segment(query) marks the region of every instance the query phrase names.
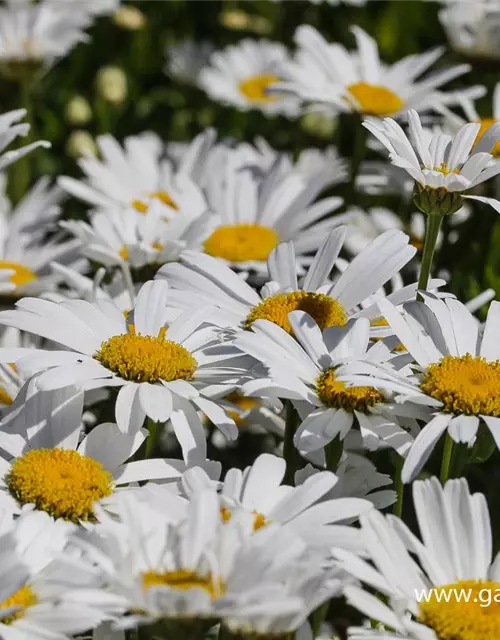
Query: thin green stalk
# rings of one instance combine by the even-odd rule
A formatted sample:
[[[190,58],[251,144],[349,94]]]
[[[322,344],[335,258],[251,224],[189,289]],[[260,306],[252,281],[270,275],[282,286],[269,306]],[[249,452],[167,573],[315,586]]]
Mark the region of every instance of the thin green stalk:
[[[433,261],[436,245],[442,222],[443,216],[437,215],[427,215],[425,241],[418,283],[418,290],[427,290],[428,282],[430,277]]]
[[[301,457],[294,444],[294,437],[300,422],[298,414],[290,400],[285,401],[286,414],[285,431],[283,449],[283,455],[286,462],[286,469],[284,479],[284,483],[293,486],[294,482],[295,472],[301,467]]]
[[[362,163],[365,157],[366,149],[366,145],[367,131],[362,124],[362,118],[357,114],[354,116],[355,120],[355,125],[354,140],[352,150],[349,178],[349,182],[346,193],[345,204],[347,206],[356,204],[356,183]]]
[[[147,421],[147,427],[150,435],[146,439],[145,444],[144,455],[144,459],[148,459],[152,458],[155,451],[157,447],[161,433],[163,424],[161,423],[155,422],[149,417]]]
[[[440,480],[443,485],[445,484],[449,477],[454,444],[453,440],[448,433],[446,436],[442,460],[440,476]]]
[[[28,154],[16,162],[11,170],[9,179],[10,187],[10,195],[14,204],[18,204],[26,194],[31,184],[32,154]],[[30,126],[28,134],[22,139],[21,146],[25,146],[33,140],[35,135],[33,122],[32,85],[29,80],[22,80],[19,84],[19,100],[21,105],[27,112],[25,120]]]
[[[395,479],[394,483],[397,496],[396,502],[394,503],[393,510],[393,514],[401,518],[403,511],[404,489],[404,485],[401,477],[404,460],[399,454],[395,460]]]
[[[330,471],[336,472],[343,453],[343,442],[338,436],[328,444],[325,448],[325,454],[326,468]]]
[[[310,618],[310,622],[312,633],[312,638],[317,638],[320,634],[321,626],[325,619],[329,606],[330,602],[328,601],[319,607],[311,614]]]

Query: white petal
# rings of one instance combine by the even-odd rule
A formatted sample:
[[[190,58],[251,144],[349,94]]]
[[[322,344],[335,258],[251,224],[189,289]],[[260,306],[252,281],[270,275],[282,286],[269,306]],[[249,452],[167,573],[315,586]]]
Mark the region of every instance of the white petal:
[[[140,404],[139,395],[140,384],[128,383],[120,389],[116,400],[115,413],[116,422],[121,432],[125,434],[132,435],[138,431],[142,427],[145,418],[145,414]]]

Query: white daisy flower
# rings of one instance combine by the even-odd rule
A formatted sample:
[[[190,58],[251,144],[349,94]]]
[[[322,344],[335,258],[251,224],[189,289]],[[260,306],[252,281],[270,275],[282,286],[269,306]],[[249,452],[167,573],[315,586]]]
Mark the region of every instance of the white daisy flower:
[[[350,628],[349,635],[350,640],[440,640],[447,638],[457,640],[471,640],[496,637],[500,631],[500,617],[495,597],[499,597],[500,579],[498,558],[493,558],[491,524],[485,497],[478,493],[471,495],[465,479],[450,480],[443,489],[436,478],[413,483],[414,505],[421,535],[421,540],[398,518],[389,515],[385,517],[375,510],[361,517],[361,532],[368,552],[369,562],[346,551],[335,551],[341,567],[377,593],[355,586],[345,587],[345,594],[349,603],[376,623],[381,623],[382,628]]]
[[[93,16],[108,14],[114,12],[119,8],[121,0],[44,0],[47,4],[51,3],[54,7],[67,8],[65,9],[84,11]]]
[[[61,221],[60,226],[80,240],[82,254],[88,258],[106,266],[119,266],[127,263],[132,269],[139,269],[148,265],[157,267],[177,259],[182,251],[186,249],[201,250],[205,241],[217,225],[217,217],[209,212],[193,215],[187,212],[175,212],[172,216],[172,210],[160,202],[154,200],[150,205],[147,215],[138,215],[134,208],[119,210],[98,211],[90,215],[90,224],[80,220]]]
[[[381,341],[369,347],[369,321],[365,319],[350,320],[344,328],[332,327],[322,332],[311,316],[301,311],[293,311],[288,316],[295,338],[281,328],[266,320],[257,320],[252,327],[253,331],[241,333],[234,342],[237,347],[263,363],[268,369],[267,375],[244,384],[243,389],[246,394],[259,396],[289,398],[295,406],[302,420],[294,436],[294,444],[299,451],[312,452],[322,449],[336,438],[343,440],[354,425],[358,425],[364,439],[370,448],[376,448],[380,439],[404,456],[414,440],[401,426],[390,398],[379,391],[377,385],[349,386],[338,380],[336,370],[343,363],[352,360],[361,360],[375,363],[382,368],[386,366],[391,352]]]
[[[180,477],[186,466],[181,460],[152,459],[127,462],[144,442],[148,434],[144,428],[132,435],[123,434],[114,423],[105,423],[98,425],[82,438],[83,393],[74,387],[67,387],[53,391],[39,391],[36,375],[22,389],[2,421],[0,469],[0,509],[18,514],[25,505],[46,512],[53,518],[60,518],[77,523],[95,521],[95,505],[99,502],[111,510],[118,494],[126,490],[129,483],[147,480],[172,480]]]
[[[234,420],[240,432],[255,434],[273,434],[282,439],[284,435],[285,420],[282,415],[282,407],[281,403],[273,403],[266,400],[245,396],[238,390],[233,390],[228,394],[223,396],[218,400],[219,404],[227,410],[229,414]],[[214,433],[212,436],[212,443],[219,448],[226,448],[230,443],[220,434]]]
[[[0,115],[0,171],[4,170],[9,166],[23,157],[35,149],[39,147],[49,148],[51,146],[49,142],[45,141],[37,141],[18,149],[9,151],[2,153],[9,144],[19,136],[26,136],[31,126],[27,123],[18,123],[27,113],[25,109],[18,109]]]
[[[118,626],[124,628],[152,623],[160,619],[165,630],[182,629],[186,634],[194,624],[198,629],[203,621],[210,626],[219,620],[234,632],[257,633],[276,633],[295,630],[313,609],[339,591],[342,583],[330,560],[319,554],[312,554],[301,539],[294,536],[291,532],[272,525],[250,536],[244,532],[253,519],[241,511],[226,524],[221,517],[219,499],[214,489],[204,488],[195,492],[190,499],[186,516],[174,524],[144,503],[131,499],[123,502],[118,521],[102,514],[102,524],[96,525],[100,536],[84,546],[89,559],[101,568],[109,585],[106,595],[109,599],[113,595],[129,614],[118,622]]]
[[[271,279],[261,290],[260,295],[229,268],[211,257],[195,252],[183,252],[180,262],[166,265],[159,270],[156,277],[160,279],[165,278],[173,289],[169,303],[181,309],[192,309],[202,301],[216,306],[219,310],[211,320],[222,327],[237,329],[250,328],[257,319],[268,319],[287,331],[291,331],[288,315],[293,310],[307,311],[322,329],[334,326],[343,326],[350,317],[361,314],[376,317],[380,314],[375,304],[362,311],[358,311],[358,305],[368,297],[374,294],[414,256],[416,250],[408,244],[408,236],[398,231],[390,231],[376,239],[350,263],[333,285],[327,280],[341,250],[347,229],[343,227],[330,233],[320,247],[300,286],[297,277],[296,242],[283,243],[271,252],[268,261],[268,268]],[[403,301],[415,295],[416,285],[410,285],[388,298]]]
[[[419,116],[416,111],[410,110],[408,114],[409,128],[409,139],[400,125],[390,118],[386,118],[382,121],[370,120],[363,124],[388,150],[393,164],[406,170],[415,179],[415,188],[414,195],[419,207],[427,212],[436,214],[436,206],[440,215],[455,213],[462,207],[464,199],[476,200],[491,206],[500,213],[500,202],[494,199],[466,194],[469,190],[500,173],[500,163],[492,163],[493,157],[491,152],[500,137],[500,123],[493,124],[475,144],[482,125],[470,123],[461,128],[454,138],[446,134],[436,132],[429,143],[428,137],[423,131]]]
[[[477,321],[462,303],[451,297],[440,299],[430,294],[421,293],[425,302],[406,303],[403,314],[387,301],[379,301],[379,307],[393,332],[416,362],[415,375],[402,375],[408,371],[391,372],[387,369],[353,363],[344,367],[340,373],[341,379],[357,384],[367,383],[393,391],[399,395],[407,413],[424,418],[427,411],[427,422],[413,443],[404,464],[402,477],[405,482],[411,481],[422,469],[440,437],[447,431],[454,442],[473,445],[481,421],[488,428],[498,447],[500,447],[500,408],[497,398],[500,393],[500,356],[497,326],[500,312],[500,302],[491,303],[485,326],[482,332]]]
[[[49,638],[64,640],[87,631],[111,617],[106,611],[105,598],[95,603],[89,602],[85,595],[99,584],[94,571],[74,562],[70,549],[70,535],[75,527],[63,521],[55,521],[45,513],[25,510],[17,517],[12,520],[6,513],[2,513],[0,528],[1,551],[0,560],[2,590],[0,596],[0,634],[2,638],[45,640]]]
[[[56,187],[50,187],[47,180],[42,179],[32,188],[12,211],[8,202],[4,202],[0,209],[0,294],[10,296],[32,295],[54,290],[60,279],[51,269],[51,262],[59,261],[79,270],[85,269],[88,265],[81,257],[79,240],[66,240],[56,236],[47,241],[47,232],[60,214],[59,204],[64,194]]]
[[[174,171],[170,162],[162,159],[163,145],[155,136],[142,135],[125,138],[123,147],[109,134],[96,139],[102,160],[89,156],[78,162],[87,177],[82,181],[65,176],[59,178],[59,184],[70,194],[88,203],[97,210],[122,209],[132,206],[138,213],[147,213],[152,202],[158,200],[168,209],[171,216],[178,212],[186,212],[193,215],[205,212],[208,207],[202,192],[186,174]]]
[[[263,40],[244,39],[235,45],[230,45],[223,50],[212,53],[209,60],[209,65],[200,71],[198,78],[200,86],[211,98],[228,105],[234,106],[241,110],[258,109],[267,115],[282,114],[288,117],[295,117],[299,112],[297,99],[292,97],[272,95],[267,92],[268,88],[282,79],[285,66],[289,59],[289,53],[284,45]]]
[[[225,383],[230,391],[249,368],[247,359],[235,357],[240,353],[233,347],[220,345],[213,328],[200,328],[213,310],[204,306],[195,313],[184,313],[167,328],[165,324],[168,313],[168,286],[164,281],[147,282],[138,293],[134,310],[125,317],[122,311],[110,302],[101,299],[92,304],[81,299],[58,303],[28,297],[18,302],[15,310],[0,312],[0,323],[19,328],[62,345],[64,350],[0,349],[0,361],[16,364],[20,372],[31,375],[42,371],[36,382],[39,388],[45,390],[57,389],[76,384],[85,390],[112,387],[119,387],[115,408],[116,422],[122,432],[132,435],[140,429],[147,415],[154,422],[170,421],[187,458],[206,437],[196,410],[201,410],[230,438],[236,438],[238,431],[234,421],[210,396],[219,391]]]
[[[439,12],[439,18],[450,44],[454,50],[470,58],[477,59],[496,60],[500,59],[500,48],[498,38],[500,31],[500,7],[497,0],[483,0],[470,2],[451,0],[446,3],[448,6]]]
[[[284,459],[270,454],[261,454],[252,465],[243,471],[233,468],[227,472],[221,488],[221,500],[223,520],[228,522],[241,508],[253,516],[253,531],[258,531],[272,523],[287,527],[297,535],[305,540],[309,546],[330,548],[336,546],[353,549],[360,549],[355,531],[343,525],[353,520],[372,507],[370,501],[355,497],[337,496],[333,499],[325,500],[325,496],[333,489],[338,480],[334,474],[327,471],[319,472],[304,480],[297,488],[281,484],[284,479],[286,464]]]
[[[303,25],[297,29],[295,36],[298,50],[293,61],[287,62],[286,79],[276,86],[276,90],[299,98],[304,102],[328,107],[336,112],[355,112],[365,115],[380,116],[397,116],[412,108],[424,111],[432,109],[436,102],[448,102],[457,98],[436,91],[443,85],[470,70],[470,65],[457,65],[417,80],[442,55],[442,49],[438,47],[420,55],[407,56],[391,66],[386,65],[380,60],[377,42],[358,26],[351,27],[357,43],[357,50],[351,53],[338,43],[328,43],[314,27]]]
[[[166,53],[167,60],[164,72],[171,77],[194,85],[198,84],[200,72],[208,64],[209,58],[214,48],[212,44],[208,42],[199,42],[188,39],[184,39],[177,43],[168,46]]]
[[[80,42],[88,41],[88,36],[84,31],[91,23],[88,12],[82,10],[81,5],[68,7],[68,2],[40,2],[33,4],[26,0],[11,0],[0,7],[0,69],[7,76],[15,79],[24,65],[43,68],[51,67],[56,61],[64,56]]]

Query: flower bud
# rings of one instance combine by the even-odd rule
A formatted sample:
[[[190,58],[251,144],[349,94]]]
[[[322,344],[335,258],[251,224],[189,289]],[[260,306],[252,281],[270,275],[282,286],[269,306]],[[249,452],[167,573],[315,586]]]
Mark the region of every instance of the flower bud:
[[[115,24],[120,27],[127,30],[134,31],[144,28],[146,21],[145,15],[136,7],[122,5],[115,13],[113,19]]]
[[[70,135],[67,141],[66,149],[68,154],[72,157],[77,158],[88,155],[97,156],[97,146],[91,134],[85,130],[75,130]]]
[[[443,187],[437,188],[432,188],[423,186],[416,182],[413,191],[413,201],[418,209],[427,215],[432,215],[441,216],[450,215],[458,211],[464,205],[464,198],[460,192],[452,192]]]
[[[92,117],[92,111],[89,103],[82,95],[76,95],[66,104],[66,118],[69,123],[76,125],[83,125],[89,122]]]
[[[115,105],[121,104],[126,100],[128,88],[127,85],[127,78],[124,72],[120,67],[108,66],[100,69],[96,78],[98,92],[103,99]]]

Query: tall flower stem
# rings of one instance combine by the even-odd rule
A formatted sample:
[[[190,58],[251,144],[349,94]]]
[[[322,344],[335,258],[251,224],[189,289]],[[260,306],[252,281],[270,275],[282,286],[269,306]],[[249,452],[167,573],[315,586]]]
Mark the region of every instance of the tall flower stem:
[[[404,460],[399,454],[395,459],[395,481],[394,481],[397,497],[393,507],[393,514],[401,518],[403,511],[404,489],[404,485],[401,477]]]
[[[330,471],[336,472],[343,453],[343,442],[338,436],[328,444],[325,448],[325,454],[326,468]]]
[[[418,283],[418,290],[426,290],[430,276],[437,242],[442,222],[443,216],[434,214],[427,215],[426,224],[426,233]]]
[[[356,203],[356,183],[362,163],[364,159],[366,151],[366,145],[367,131],[362,124],[362,117],[357,114],[354,117],[355,123],[354,140],[352,150],[349,178],[349,183],[347,187],[345,201],[346,206],[352,205]]]
[[[27,154],[18,161],[10,174],[10,195],[14,204],[18,204],[26,194],[31,184],[31,177],[32,161],[31,154]],[[23,140],[22,145],[29,144],[35,137],[34,127],[33,98],[33,85],[30,79],[22,79],[19,83],[19,101],[21,106],[27,110],[26,120],[30,127],[28,134]]]
[[[448,479],[450,474],[451,463],[454,445],[453,440],[448,433],[446,436],[442,460],[440,476],[440,482],[444,485]]]
[[[294,444],[294,437],[300,422],[300,418],[291,401],[286,399],[285,404],[286,416],[284,442],[283,447],[283,455],[286,462],[286,469],[284,479],[284,483],[293,486],[294,482],[295,472],[300,468],[301,462],[301,457]]]
[[[162,423],[155,422],[149,417],[147,421],[147,426],[149,433],[145,443],[144,455],[144,459],[148,459],[152,458],[158,445],[162,429]]]

